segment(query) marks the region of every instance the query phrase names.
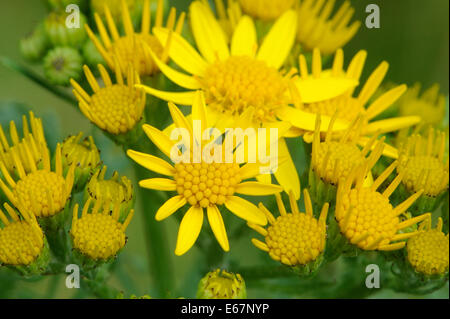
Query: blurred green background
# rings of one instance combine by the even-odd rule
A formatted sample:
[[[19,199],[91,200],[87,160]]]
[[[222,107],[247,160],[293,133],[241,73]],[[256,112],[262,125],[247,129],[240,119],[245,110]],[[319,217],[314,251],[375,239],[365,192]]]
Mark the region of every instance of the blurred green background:
[[[436,82],[441,85],[441,92],[448,96],[449,18],[449,0],[386,0],[352,1],[355,10],[355,18],[361,20],[363,24],[355,38],[345,47],[346,62],[361,48],[369,51],[363,77],[367,75],[383,60],[389,61],[390,68],[385,80],[411,85],[418,80],[425,88]],[[102,158],[108,166],[136,180],[130,167],[130,163],[123,155],[122,151],[113,144],[73,107],[22,76],[0,65],[0,108],[0,122],[5,123],[12,119],[19,120],[21,111],[19,107],[4,101],[16,101],[23,104],[23,110],[31,109],[44,120],[46,133],[50,135],[50,145],[68,135],[82,131],[93,136],[102,152]],[[151,276],[148,270],[147,255],[141,220],[143,213],[154,213],[137,206],[137,213],[127,232],[129,239],[127,246],[120,255],[113,275],[109,283],[126,293],[139,295],[148,294],[152,295],[155,291]],[[18,41],[46,16],[47,10],[42,0],[23,0],[7,1],[1,0],[0,5],[0,56],[6,56],[22,63],[26,63],[19,55]],[[0,298],[82,298],[91,296],[83,290],[72,290],[65,288],[63,275],[39,280],[18,280],[7,271],[0,268]],[[194,297],[198,281],[203,274],[199,271],[204,258],[195,247],[183,257],[175,257],[172,253],[174,248],[178,224],[175,218],[170,218],[159,224],[168,230],[167,243],[171,250],[172,261],[175,272],[176,290],[172,292],[173,296]],[[251,245],[249,235],[231,243],[232,247],[228,260],[240,258],[242,265],[255,265],[258,261],[268,258]],[[249,298],[296,297],[317,297],[312,290],[293,291],[288,294],[282,293],[268,292],[248,286]],[[367,29],[364,25],[366,15],[365,8],[368,3],[377,3],[381,11],[381,29]],[[382,289],[369,297],[376,298],[417,298],[422,296],[412,296]],[[339,280],[339,269],[343,270],[346,264],[341,260],[330,274],[330,281]],[[425,297],[438,298],[449,298],[448,282],[445,288]],[[168,1],[181,9],[186,9],[190,1]]]

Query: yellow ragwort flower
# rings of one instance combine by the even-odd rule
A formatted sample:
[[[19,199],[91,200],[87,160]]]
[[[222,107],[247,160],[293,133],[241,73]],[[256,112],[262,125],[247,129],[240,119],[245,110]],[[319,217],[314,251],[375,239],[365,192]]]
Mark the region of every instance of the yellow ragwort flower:
[[[376,190],[385,181],[398,165],[398,161],[394,161],[369,187],[363,187],[363,181],[368,172],[367,168],[367,164],[360,167],[355,168],[352,172],[346,179],[339,182],[338,192],[337,197],[335,217],[338,223],[342,234],[348,239],[351,244],[355,245],[364,250],[394,250],[403,248],[406,244],[403,240],[411,237],[417,234],[417,231],[400,233],[398,232],[430,217],[429,213],[424,214],[401,222],[399,216],[406,211],[423,192],[422,190],[412,195],[403,202],[394,208],[390,202],[389,198],[400,183],[404,175],[400,173],[382,193]]]
[[[171,45],[169,49],[169,57],[184,71],[193,75],[178,71],[165,64],[153,53],[149,50],[160,70],[171,80],[180,86],[192,90],[187,92],[166,92],[146,86],[140,86],[148,93],[162,99],[181,105],[192,105],[195,95],[195,90],[203,89],[208,107],[209,124],[218,128],[234,127],[238,117],[246,115],[241,127],[245,129],[250,127],[279,128],[279,155],[287,160],[274,173],[278,182],[287,191],[292,190],[298,199],[300,195],[300,182],[297,174],[291,174],[295,167],[283,136],[290,126],[288,119],[279,122],[279,114],[289,112],[291,99],[289,92],[290,80],[296,70],[280,71],[294,44],[297,20],[295,12],[291,10],[286,11],[274,24],[258,48],[258,41],[254,22],[250,17],[245,15],[240,18],[234,31],[229,45],[225,34],[208,6],[199,1],[194,1],[190,6],[190,20],[193,33],[200,54],[184,39],[179,34],[173,34]],[[315,115],[298,110],[305,129],[314,129]],[[168,40],[170,30],[162,28],[155,28],[154,33],[162,43]],[[330,120],[323,117],[324,127]],[[356,85],[355,81],[348,80],[352,86]],[[269,179],[271,175],[265,174],[265,180]]]
[[[170,45],[170,40],[161,41],[151,33],[151,23],[150,0],[145,0],[143,7],[141,27],[141,32],[135,32],[126,3],[121,0],[122,21],[125,31],[125,35],[121,36],[118,31],[109,7],[105,6],[104,10],[109,30],[109,34],[98,13],[94,13],[95,20],[100,34],[101,42],[95,35],[91,29],[86,23],[85,27],[88,35],[110,68],[114,70],[119,66],[124,74],[127,72],[127,68],[130,63],[140,76],[146,75],[151,76],[159,71],[151,56],[143,49],[146,45],[152,48],[158,58],[163,61],[167,61],[167,51]],[[183,26],[185,14],[183,12],[176,22],[176,9],[172,6],[167,22],[166,27],[172,32],[175,26],[174,33],[180,33]],[[163,0],[158,0],[158,4],[156,12],[156,19],[154,27],[161,27],[163,24]],[[115,63],[114,57],[117,57],[119,64]]]
[[[345,1],[336,12],[333,17],[330,18],[332,12],[335,4],[335,0],[321,1],[323,0],[302,0],[297,9],[298,17],[298,23],[297,40],[305,50],[310,51],[317,47],[324,55],[332,54],[338,49],[342,47],[353,38],[360,26],[360,21],[355,21],[349,24],[355,10],[351,6],[349,1]]]
[[[172,178],[152,178],[140,181],[139,185],[144,188],[167,191],[177,191],[177,195],[171,198],[158,209],[155,218],[159,221],[164,219],[171,215],[188,203],[190,207],[183,218],[180,225],[175,252],[176,255],[182,255],[192,247],[197,239],[203,224],[204,209],[206,209],[209,223],[220,245],[226,251],[230,250],[224,223],[218,207],[224,206],[239,217],[259,225],[265,225],[267,221],[265,215],[252,203],[235,195],[236,193],[240,194],[258,196],[273,194],[282,191],[280,186],[252,181],[242,182],[258,175],[260,165],[255,163],[248,163],[242,166],[234,159],[230,162],[225,162],[223,156],[217,159],[213,158],[210,163],[202,157],[201,159],[195,158],[191,147],[186,146],[187,141],[182,141],[188,155],[187,161],[179,161],[173,166],[161,159],[152,155],[130,150],[127,153],[130,158],[147,169]],[[195,102],[192,107],[192,116],[189,121],[174,104],[169,102],[169,109],[176,128],[185,129],[190,134],[191,140],[190,145],[198,142],[198,138],[194,139],[193,126],[194,121],[199,121],[204,129],[212,127],[209,123],[207,112],[202,92],[199,91]],[[173,149],[180,153],[177,148],[181,145],[170,138],[171,132],[167,134],[145,123],[143,130],[156,146],[173,161]],[[210,147],[217,144],[217,140],[213,136],[209,143],[203,146],[200,145],[202,154],[208,151],[216,153]]]
[[[19,180],[15,181],[13,177],[8,172],[3,162],[0,162],[0,168],[6,183],[0,178],[0,188],[5,194],[12,204],[21,211],[26,211],[31,213],[38,217],[50,217],[55,215],[62,211],[71,195],[74,178],[75,162],[69,169],[65,177],[64,177],[60,144],[58,143],[55,154],[55,170],[51,171],[51,164],[48,149],[43,144],[41,147],[42,160],[43,168],[38,168],[32,159],[30,150],[26,147],[27,157],[22,161],[16,158],[15,165],[18,172]],[[26,164],[31,168],[29,173],[26,173],[24,167]]]
[[[29,116],[30,124],[24,114],[22,118],[23,134],[22,138],[19,137],[14,121],[10,121],[10,139],[12,143],[9,143],[1,125],[0,126],[0,162],[3,162],[10,174],[14,175],[16,174],[15,163],[16,159],[22,162],[25,172],[28,173],[31,171],[31,167],[28,163],[29,156],[37,167],[41,164],[43,157],[41,145],[44,145],[46,150],[47,144],[45,138],[41,119],[34,116],[33,112],[30,111]]]
[[[82,169],[88,168],[93,169],[100,165],[101,161],[100,157],[100,153],[91,135],[83,139],[82,138],[83,134],[81,131],[79,134],[67,137],[62,144],[61,149],[63,160],[68,168],[75,162],[77,168]]]
[[[78,216],[78,204],[74,205],[72,227],[70,232],[73,243],[73,247],[84,255],[95,260],[106,260],[115,256],[118,252],[126,243],[126,238],[125,231],[129,224],[134,214],[134,210],[131,210],[123,223],[119,222],[120,214],[120,202],[116,202],[111,212],[110,205],[101,205],[102,201],[98,199],[89,213],[88,213],[92,199],[88,199],[84,206],[81,216]]]
[[[317,115],[316,128],[314,135],[312,145],[312,151],[311,168],[315,174],[325,182],[334,185],[338,185],[339,180],[347,178],[353,169],[362,165],[368,162],[368,170],[370,171],[382,154],[383,148],[384,137],[377,141],[375,134],[362,150],[357,143],[359,137],[363,118],[358,118],[342,133],[338,140],[333,138],[333,129],[334,121],[337,116],[337,112],[333,117],[323,141],[321,141],[320,126],[321,117]]]
[[[436,197],[448,188],[449,180],[449,164],[448,155],[445,157],[445,151],[447,139],[445,132],[437,132],[436,137],[434,130],[430,127],[427,139],[419,135],[414,135],[408,138],[406,143],[400,149],[399,164],[396,171],[404,174],[404,178],[402,182],[408,191],[413,192],[423,189],[425,195],[432,197]]]
[[[0,264],[16,266],[26,266],[31,264],[38,258],[42,251],[44,246],[44,235],[33,214],[29,214],[26,209],[21,211],[21,217],[6,203],[3,205],[9,214],[10,218],[9,220],[6,215],[0,208],[0,219],[3,224],[3,228],[0,226]]]
[[[268,253],[271,258],[284,264],[290,266],[305,265],[314,260],[324,251],[326,240],[326,221],[328,212],[329,204],[325,203],[321,211],[319,219],[316,219],[313,214],[312,203],[308,192],[305,188],[304,193],[304,200],[306,213],[299,211],[296,200],[292,193],[289,196],[292,213],[287,213],[280,194],[276,194],[276,199],[280,215],[276,219],[261,202],[258,207],[266,215],[270,225],[266,228],[249,223],[250,227],[265,237],[265,242],[253,238],[252,243],[258,248]]]
[[[274,20],[280,17],[285,12],[293,7],[295,0],[279,0],[275,1],[271,0],[238,0],[243,12],[254,18],[259,19],[266,21]]]
[[[322,64],[319,49],[313,49],[312,74],[309,75],[305,56],[300,55],[300,77],[294,80],[295,85],[292,92],[294,96],[295,107],[285,108],[278,116],[283,120],[289,121],[296,129],[291,136],[303,135],[305,142],[312,142],[314,127],[314,123],[310,123],[310,129],[305,126],[304,112],[332,116],[338,111],[338,120],[341,125],[332,127],[334,131],[341,131],[349,126],[358,116],[362,116],[365,120],[361,128],[361,135],[357,144],[364,146],[370,141],[370,136],[377,135],[394,131],[417,124],[421,119],[417,116],[408,116],[391,118],[375,121],[370,121],[390,106],[406,91],[406,85],[399,85],[381,95],[366,108],[366,104],[373,95],[383,80],[388,69],[388,63],[384,61],[373,71],[360,91],[357,97],[353,97],[353,93],[359,81],[367,53],[363,50],[358,52],[351,61],[346,71],[343,70],[343,50],[336,51],[332,69],[322,70]],[[383,155],[394,158],[398,158],[398,150],[391,146],[385,145]],[[324,131],[328,128],[324,127]]]
[[[210,272],[203,277],[199,283],[197,294],[197,299],[244,299],[247,297],[245,281],[240,274],[236,274],[228,272],[224,270],[217,269]]]
[[[105,86],[101,87],[86,64],[83,68],[87,79],[94,93],[90,96],[75,80],[71,79],[71,84],[73,88],[73,93],[78,100],[80,109],[85,116],[92,122],[100,128],[113,135],[117,135],[126,133],[133,129],[138,122],[142,120],[144,111],[146,98],[144,93],[134,87],[134,83],[139,84],[140,80],[139,76],[130,64],[127,71],[126,84],[124,81],[121,69],[115,68],[116,83],[113,84],[109,75],[103,65],[99,64],[98,68],[102,77]],[[115,64],[120,63],[115,58]]]
[[[438,223],[435,229],[431,229],[431,219],[426,220],[419,226],[419,230],[422,232],[408,240],[406,249],[407,251],[407,259],[416,271],[428,275],[443,275],[447,273],[449,269],[449,234],[445,235],[442,231],[443,222],[441,218],[439,218]]]
[[[439,84],[436,83],[419,95],[421,88],[420,83],[415,83],[413,87],[409,88],[403,96],[398,100],[399,110],[400,114],[404,116],[413,115],[419,116],[422,120],[422,125],[431,125],[438,128],[441,126],[446,113],[445,108],[446,103],[444,94],[439,94]]]

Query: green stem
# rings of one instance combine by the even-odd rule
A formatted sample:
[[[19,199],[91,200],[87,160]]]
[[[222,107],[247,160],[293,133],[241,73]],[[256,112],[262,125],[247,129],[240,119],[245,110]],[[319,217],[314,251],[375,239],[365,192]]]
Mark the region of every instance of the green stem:
[[[269,279],[279,278],[298,277],[295,273],[286,266],[252,266],[250,267],[245,267],[239,268],[236,272],[242,275],[246,280]]]

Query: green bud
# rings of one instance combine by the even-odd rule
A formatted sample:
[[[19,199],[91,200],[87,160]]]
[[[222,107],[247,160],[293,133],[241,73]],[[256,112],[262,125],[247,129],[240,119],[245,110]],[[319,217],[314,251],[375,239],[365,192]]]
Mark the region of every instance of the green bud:
[[[84,60],[85,60],[87,65],[95,72],[94,70],[97,70],[97,65],[100,64],[105,64],[105,62],[103,58],[93,43],[89,38],[84,44],[82,48],[82,53]]]
[[[47,49],[49,44],[48,39],[45,32],[42,24],[38,25],[30,34],[20,40],[20,50],[23,57],[28,60],[32,61],[36,61],[43,57]]]
[[[80,10],[83,11],[86,9],[87,5],[87,0],[47,0],[48,3],[51,8],[55,10],[65,10],[66,7],[71,4],[74,4],[80,7]]]
[[[247,297],[245,282],[244,281],[240,274],[230,273],[224,270],[217,269],[217,270],[210,272],[204,277],[200,281],[197,292],[197,299],[246,299]]]
[[[61,85],[69,85],[71,77],[76,80],[81,77],[82,69],[82,58],[78,51],[72,48],[66,47],[57,47],[48,52],[48,53],[44,59],[44,72],[47,78],[52,84]]]
[[[76,48],[81,47],[84,43],[86,39],[86,32],[84,26],[87,22],[85,16],[80,12],[79,20],[80,26],[77,28],[70,28],[66,26],[66,21],[68,14],[63,11],[61,12],[51,12],[47,17],[44,22],[45,30],[50,42],[54,46],[67,46]]]

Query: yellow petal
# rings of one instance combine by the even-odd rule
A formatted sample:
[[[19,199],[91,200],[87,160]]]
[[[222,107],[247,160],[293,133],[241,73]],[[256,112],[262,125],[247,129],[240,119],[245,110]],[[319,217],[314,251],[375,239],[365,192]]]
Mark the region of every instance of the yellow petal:
[[[284,189],[288,194],[292,191],[294,193],[295,199],[299,200],[300,194],[300,182],[298,174],[295,166],[290,155],[287,145],[284,139],[279,139],[279,157],[286,158],[284,162],[280,163],[277,169],[274,174],[278,182]]]
[[[139,186],[143,187],[144,188],[157,190],[168,191],[172,191],[176,190],[176,183],[174,180],[163,178],[150,178],[152,179],[147,179],[139,181]]]
[[[196,78],[185,74],[175,70],[160,60],[146,43],[144,43],[145,50],[148,52],[162,73],[166,76],[173,82],[184,88],[194,90],[201,88],[201,85]]]
[[[187,129],[190,133],[192,136],[192,127],[191,125],[178,107],[174,104],[170,102],[168,104],[170,113],[173,121],[175,124],[177,128],[182,128]]]
[[[144,126],[143,124],[143,129],[146,134],[151,140],[166,156],[170,157],[171,152],[172,148],[175,144],[172,140],[168,139],[170,138],[162,132],[155,128],[147,124],[145,124]]]
[[[134,86],[139,89],[142,89],[147,93],[161,99],[166,101],[170,101],[179,105],[192,105],[195,95],[195,91],[181,92],[170,92],[158,90],[144,85],[138,84]]]
[[[399,154],[398,153],[398,149],[393,146],[386,143],[384,143],[384,146],[382,154],[390,158],[397,159]],[[360,137],[358,141],[358,144],[363,147],[369,142],[370,138],[366,137]]]
[[[182,220],[179,228],[176,246],[175,253],[178,256],[182,255],[188,251],[194,244],[198,237],[202,227],[203,221],[203,211],[201,207],[197,207],[193,206],[187,211]]]
[[[197,90],[196,95],[194,102],[192,106],[192,121],[197,120],[201,122],[202,131],[202,133],[204,129],[208,128],[208,124],[206,107],[204,95],[203,91],[198,91]]]
[[[386,92],[379,97],[367,108],[366,115],[368,119],[372,119],[379,114],[395,103],[398,99],[406,90],[407,86],[403,84],[396,87]]]
[[[282,66],[291,50],[294,43],[297,29],[297,15],[294,10],[288,10],[276,21],[262,43],[257,55],[257,59],[265,61],[268,65],[278,69]]]
[[[259,225],[263,226],[267,224],[267,219],[264,213],[258,209],[255,205],[246,200],[236,196],[230,196],[225,202],[225,206],[233,213],[237,216],[249,222]]]
[[[311,131],[315,131],[316,114],[303,111],[299,109],[291,107],[283,107],[278,110],[277,115],[281,120],[290,122],[294,126],[300,129]],[[320,131],[325,133],[328,129],[331,118],[332,117],[321,115],[321,122]],[[347,122],[337,119],[333,126],[333,130],[337,131],[346,129],[349,125]]]
[[[190,6],[190,19],[192,31],[198,48],[199,50],[208,62],[213,63],[217,60],[217,56],[221,60],[226,60],[229,56],[229,51],[226,39],[224,33],[216,19],[213,17],[204,4],[199,1],[194,1]]]
[[[421,118],[417,116],[405,116],[403,117],[399,117],[391,118],[383,120],[375,121],[368,124],[365,130],[365,134],[369,135],[377,133],[377,134],[381,134],[395,131],[412,126],[420,122]]]
[[[271,184],[250,181],[248,182],[244,182],[237,185],[235,189],[235,192],[240,194],[256,196],[261,196],[270,195],[281,192],[283,190],[280,186]]]
[[[129,149],[131,150],[127,150],[127,155],[137,163],[142,166],[154,172],[172,177],[176,170],[168,163],[162,159],[152,155],[139,152]]]
[[[358,85],[358,81],[350,78],[338,77],[322,77],[318,78],[310,77],[305,78],[297,78],[294,82],[299,92],[300,97],[302,103],[311,103],[318,102],[331,99],[339,96],[350,90]],[[323,73],[327,71],[321,72]]]
[[[243,180],[255,177],[260,174],[260,164],[256,163],[248,163],[246,164],[240,168],[239,173],[242,180]]]
[[[215,206],[208,206],[207,209],[207,214],[209,223],[214,234],[217,240],[224,251],[229,251],[229,244],[227,235],[223,219],[218,208],[214,205]]]
[[[155,218],[158,222],[168,217],[174,213],[180,208],[185,205],[187,201],[186,201],[185,197],[181,195],[178,195],[173,197],[168,200],[160,207],[156,213]]]
[[[247,16],[242,16],[233,34],[231,42],[231,54],[234,56],[241,55],[245,55],[249,56],[254,57],[256,51],[257,45],[257,39],[256,30],[252,19]]]
[[[172,37],[168,54],[171,59],[179,66],[184,70],[192,74],[199,76],[203,76],[208,66],[207,62],[201,57],[198,53],[183,37],[176,33],[172,33]],[[170,31],[165,28],[157,27],[153,29],[153,33],[158,39],[162,43],[167,43],[167,39],[169,35]]]

